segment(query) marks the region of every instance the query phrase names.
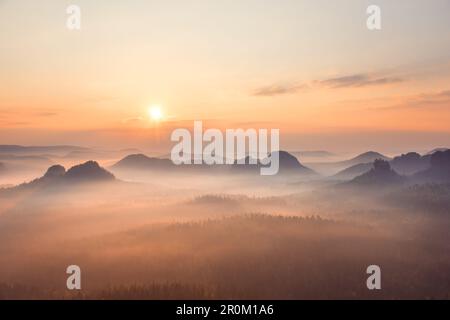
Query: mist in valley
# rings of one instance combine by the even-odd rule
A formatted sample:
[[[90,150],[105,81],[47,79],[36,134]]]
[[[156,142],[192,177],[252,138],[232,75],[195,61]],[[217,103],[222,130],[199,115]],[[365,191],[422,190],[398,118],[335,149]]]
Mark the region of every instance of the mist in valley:
[[[242,172],[154,170],[139,170],[113,167],[114,158],[99,162],[87,162],[74,168],[55,166],[35,176],[39,178],[28,183],[0,190],[0,299],[315,299],[350,299],[449,298],[450,278],[447,271],[450,267],[450,189],[446,183],[417,183],[392,178],[390,169],[378,164],[362,178],[344,181],[324,177],[283,174],[278,177],[266,177]],[[82,291],[66,290],[66,267],[77,264],[82,269]],[[369,291],[366,285],[368,265],[380,265],[382,272],[382,290]],[[390,183],[378,183],[379,176]]]

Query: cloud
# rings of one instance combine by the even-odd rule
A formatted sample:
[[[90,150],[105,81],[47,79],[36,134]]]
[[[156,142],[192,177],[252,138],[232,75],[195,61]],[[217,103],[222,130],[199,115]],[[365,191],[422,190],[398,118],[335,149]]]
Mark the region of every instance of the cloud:
[[[30,109],[32,110],[25,109],[19,110],[15,110],[11,109],[0,109],[0,118],[13,117],[19,117],[17,116],[26,117],[51,117],[56,116],[59,114],[58,113],[51,110],[42,110]]]
[[[42,117],[52,117],[58,115],[56,112],[38,112],[40,113],[36,113],[35,116]]]
[[[372,108],[370,109],[379,110],[391,110],[396,109],[419,108],[444,107],[450,107],[450,90],[443,90],[443,91],[432,93],[424,93],[405,97],[400,99],[395,103],[389,106]]]
[[[435,93],[422,94],[406,99],[403,103],[396,107],[398,108],[403,107],[414,107],[416,108],[421,107],[446,106],[450,105],[450,90],[446,90]]]
[[[294,85],[290,84],[292,85],[273,85],[259,88],[253,92],[254,97],[255,96],[270,96],[283,95],[296,93],[307,87],[304,85]]]
[[[145,119],[142,117],[133,117],[125,119],[121,122],[128,124],[139,123],[143,121]]]
[[[302,84],[272,85],[259,88],[251,94],[255,96],[275,96],[280,95],[293,94],[308,88],[314,89],[315,88],[329,88],[333,89],[344,88],[357,88],[371,86],[379,86],[389,84],[397,83],[405,81],[403,78],[390,76],[377,76],[365,73],[364,73],[335,77],[322,80],[315,80]]]
[[[316,82],[323,86],[331,88],[361,87],[378,85],[382,85],[401,82],[405,80],[397,77],[378,77],[372,76],[368,74],[355,74],[351,75],[338,77],[317,81]]]
[[[1,125],[6,127],[13,126],[27,126],[32,124],[31,122],[21,121],[0,121],[0,123]]]

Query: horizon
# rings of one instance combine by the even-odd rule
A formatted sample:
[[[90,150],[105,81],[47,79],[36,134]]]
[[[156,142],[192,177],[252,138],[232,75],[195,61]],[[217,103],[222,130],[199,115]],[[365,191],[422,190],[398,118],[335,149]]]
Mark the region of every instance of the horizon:
[[[7,39],[0,54],[0,78],[5,85],[0,88],[0,144],[69,144],[114,148],[143,148],[160,152],[168,148],[170,131],[180,127],[190,127],[196,119],[217,128],[279,128],[283,149],[315,149],[349,153],[371,149],[392,154],[450,144],[450,34],[450,21],[445,14],[450,8],[449,1],[378,1],[387,13],[383,17],[383,29],[372,32],[365,27],[367,1],[352,0],[338,5],[324,1],[269,1],[264,4],[253,0],[236,3],[216,3],[198,0],[189,9],[183,1],[155,2],[130,1],[125,4],[111,1],[106,5],[80,0],[82,28],[74,32],[64,27],[66,3],[49,0],[31,4],[25,0],[0,2],[0,36]]]
[[[170,148],[164,151],[160,151],[151,149],[142,149],[135,147],[113,148],[106,148],[97,146],[93,146],[69,144],[30,145],[24,144],[0,144],[0,148],[5,147],[34,148],[76,148],[100,151],[108,151],[112,152],[117,151],[130,151],[129,156],[137,153],[141,153],[150,157],[160,157],[166,156],[170,159]],[[294,149],[280,148],[271,152],[284,151],[291,153],[304,153],[308,154],[313,153],[327,153],[327,156],[331,157],[336,156],[349,156],[353,155],[356,156],[373,152],[378,153],[390,157],[398,156],[412,152],[417,153],[423,156],[440,149],[450,149],[450,147],[442,145],[420,150],[404,149],[408,151],[395,153],[389,152],[385,152],[381,150],[369,149],[362,149],[359,151],[355,151],[333,152],[329,150],[321,149]],[[246,152],[247,156],[250,153]],[[192,156],[195,153],[191,153]]]

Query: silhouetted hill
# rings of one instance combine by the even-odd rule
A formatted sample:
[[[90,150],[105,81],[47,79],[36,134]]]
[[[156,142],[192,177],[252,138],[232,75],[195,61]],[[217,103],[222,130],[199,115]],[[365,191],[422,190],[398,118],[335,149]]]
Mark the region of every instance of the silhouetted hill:
[[[74,166],[67,171],[63,177],[67,180],[100,181],[110,181],[115,179],[114,175],[109,172],[103,168],[99,166],[98,162],[92,161],[85,162],[87,163]]]
[[[60,165],[55,165],[50,167],[43,176],[32,181],[9,189],[6,191],[13,191],[30,189],[52,187],[57,187],[68,186],[81,183],[86,183],[107,182],[114,181],[115,179],[114,175],[98,165],[98,163],[94,161],[88,161],[88,162],[75,166],[66,171],[64,167]]]
[[[350,184],[356,185],[377,186],[391,185],[395,184],[399,184],[405,181],[405,178],[401,176],[396,172],[392,169],[388,161],[378,159],[373,162],[373,168],[369,171],[351,180]]]
[[[285,151],[278,151],[271,154],[277,153],[279,157],[280,171],[285,171],[296,172],[304,174],[312,175],[316,174],[313,170],[301,164],[299,160],[296,157],[289,153]]]
[[[296,157],[289,153],[285,151],[280,151],[272,153],[272,157],[274,155],[278,155],[280,163],[280,167],[282,167],[285,169],[306,169],[306,167],[302,165]]]
[[[54,165],[49,168],[43,177],[44,178],[57,178],[62,177],[65,175],[66,171],[64,167],[60,165]]]
[[[422,156],[415,152],[411,152],[403,155],[396,157],[390,162],[391,166],[394,170],[400,174],[405,175],[410,175],[426,169],[430,166],[430,156]]]
[[[438,151],[432,154],[430,158],[430,168],[417,173],[413,177],[414,180],[420,182],[450,182],[450,150],[445,151]]]
[[[2,173],[6,171],[6,166],[2,163],[0,161],[0,173]]]

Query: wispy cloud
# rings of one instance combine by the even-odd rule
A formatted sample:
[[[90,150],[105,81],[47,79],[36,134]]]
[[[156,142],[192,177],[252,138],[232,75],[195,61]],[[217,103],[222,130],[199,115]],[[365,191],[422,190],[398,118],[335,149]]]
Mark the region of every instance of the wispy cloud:
[[[390,109],[413,108],[420,108],[450,106],[450,90],[443,90],[443,91],[432,93],[425,93],[413,96],[407,97],[401,102],[395,105],[381,109]]]
[[[27,126],[32,124],[31,122],[23,121],[0,121],[0,125],[5,127],[18,126]]]
[[[142,117],[137,116],[139,117],[133,117],[125,119],[122,120],[123,123],[129,124],[133,124],[142,122],[145,119]]]
[[[29,110],[21,108],[18,110],[14,110],[14,108],[4,108],[0,109],[0,117],[4,118],[9,117],[19,117],[17,116],[26,117],[51,117],[56,116],[59,114],[58,113],[50,109],[45,109],[41,110],[37,109],[33,109]]]
[[[416,99],[416,100],[414,104],[417,106],[421,106],[429,104],[435,104],[450,103],[450,90],[444,90],[437,93],[431,93],[419,95]]]
[[[403,82],[404,79],[397,77],[392,77],[388,76],[384,77],[378,77],[367,74],[354,74],[350,75],[332,78],[324,80],[316,81],[319,85],[327,87],[334,88],[359,87],[382,85],[394,83]]]
[[[58,113],[54,112],[39,112],[35,114],[35,116],[40,117],[52,117],[58,115]]]
[[[267,86],[259,88],[253,92],[254,97],[255,96],[270,96],[283,95],[296,93],[301,90],[306,88],[308,86],[304,85],[293,84],[289,84],[287,85],[275,85]]]
[[[301,84],[294,84],[272,85],[259,88],[252,92],[252,95],[257,96],[272,96],[292,94],[308,89],[323,88],[331,89],[348,88],[357,88],[371,86],[379,86],[407,81],[403,78],[394,76],[379,76],[367,73],[360,73],[356,74],[342,76],[338,76],[331,78],[318,80],[314,80]]]

